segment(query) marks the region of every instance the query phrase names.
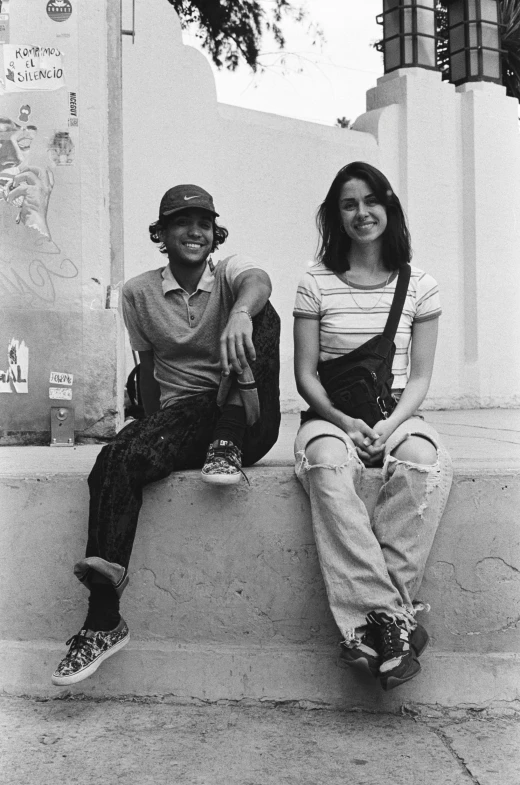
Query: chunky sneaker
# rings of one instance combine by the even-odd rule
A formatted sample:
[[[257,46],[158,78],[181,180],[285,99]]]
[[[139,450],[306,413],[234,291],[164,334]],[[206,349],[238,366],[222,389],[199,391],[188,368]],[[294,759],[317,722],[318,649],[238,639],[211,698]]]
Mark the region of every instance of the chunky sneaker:
[[[379,677],[382,687],[386,692],[415,677],[421,669],[415,650],[411,644],[411,634],[404,620],[400,619],[395,619],[382,612],[373,612],[367,615],[367,623],[376,627],[378,638],[378,648],[380,655]]]
[[[410,643],[411,647],[414,652],[416,657],[420,656],[426,648],[429,642],[429,636],[425,628],[421,625],[418,622],[416,627],[410,634]]]
[[[227,485],[239,483],[242,473],[241,454],[239,449],[230,441],[216,439],[209,447],[205,463],[201,471],[202,480],[207,483],[219,485]]]
[[[129,628],[122,618],[117,627],[110,631],[96,631],[81,629],[79,633],[69,639],[65,645],[71,645],[68,653],[61,661],[52,676],[52,683],[58,686],[67,686],[84,680],[95,672],[102,662],[123,648],[130,640]]]
[[[341,667],[352,667],[369,673],[376,678],[378,674],[380,657],[376,647],[377,645],[377,636],[371,625],[368,625],[360,640],[342,641],[340,645],[340,652],[338,664]]]

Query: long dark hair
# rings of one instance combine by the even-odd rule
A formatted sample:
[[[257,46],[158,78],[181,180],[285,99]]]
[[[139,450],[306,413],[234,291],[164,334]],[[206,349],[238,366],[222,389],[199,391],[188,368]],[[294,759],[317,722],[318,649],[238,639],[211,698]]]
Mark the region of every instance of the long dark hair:
[[[167,251],[160,237],[160,232],[165,229],[169,220],[172,216],[167,215],[161,217],[156,221],[150,224],[149,229],[150,237],[151,241],[159,245],[159,251],[165,255]],[[213,217],[213,243],[211,248],[211,252],[215,251],[220,245],[224,243],[228,236],[229,232],[225,227],[219,226]]]
[[[387,215],[387,226],[383,235],[382,251],[384,264],[387,269],[394,270],[410,262],[412,253],[410,236],[402,207],[387,178],[376,168],[365,162],[356,161],[345,166],[337,173],[323,202],[318,209],[316,220],[321,240],[318,250],[317,257],[327,268],[335,272],[344,272],[350,268],[347,257],[351,246],[351,238],[341,230],[342,226],[339,207],[340,194],[344,183],[352,179],[359,179],[366,183],[380,204],[385,208]]]

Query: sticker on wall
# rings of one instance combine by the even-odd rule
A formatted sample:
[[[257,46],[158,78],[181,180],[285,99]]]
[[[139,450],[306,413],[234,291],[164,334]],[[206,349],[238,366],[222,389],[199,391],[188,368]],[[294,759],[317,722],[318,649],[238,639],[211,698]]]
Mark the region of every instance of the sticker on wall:
[[[47,14],[54,22],[63,22],[69,19],[72,13],[72,4],[67,0],[49,0],[46,7]]]
[[[20,107],[18,121],[25,124],[28,123],[31,113],[31,108],[29,104],[25,104]]]
[[[71,386],[73,383],[73,374],[66,373],[60,372],[51,372],[49,382],[51,385],[53,384]]]
[[[5,92],[22,92],[28,90],[56,90],[65,86],[63,56],[60,50],[54,47],[6,44],[3,47],[3,66],[0,74]]]
[[[50,141],[48,150],[50,159],[56,166],[65,166],[72,165],[74,158],[75,147],[70,135],[69,131],[56,131]]]
[[[68,125],[71,127],[78,127],[77,101],[77,92],[69,92],[69,112]]]
[[[29,351],[23,340],[21,342],[12,337],[8,347],[7,355],[8,363],[7,370],[0,370],[0,393],[12,393],[13,389],[17,393],[28,393],[28,369]]]
[[[6,13],[0,13],[0,44],[9,44],[9,15]]]
[[[72,400],[72,389],[67,387],[49,387],[49,398],[56,400]]]

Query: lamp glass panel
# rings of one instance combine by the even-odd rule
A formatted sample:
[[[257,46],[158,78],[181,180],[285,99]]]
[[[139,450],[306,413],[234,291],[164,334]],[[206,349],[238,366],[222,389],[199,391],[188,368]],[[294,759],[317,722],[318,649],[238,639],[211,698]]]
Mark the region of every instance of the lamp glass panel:
[[[478,51],[472,50],[469,53],[469,64],[470,72],[468,76],[473,77],[479,77],[479,60]]]
[[[450,70],[451,82],[456,83],[465,80],[466,76],[465,52],[460,52],[450,57]]]
[[[403,8],[403,32],[406,34],[413,34],[413,25],[414,11],[410,8]]]
[[[417,29],[419,34],[435,35],[435,24],[434,13],[430,10],[421,8],[417,8]]]
[[[460,25],[450,30],[449,37],[449,46],[450,52],[455,52],[461,49],[465,46],[465,30],[464,25]]]
[[[468,0],[468,16],[469,20],[474,20],[478,18],[477,14],[476,1],[477,0]]]
[[[498,28],[494,25],[483,23],[481,27],[482,31],[482,46],[489,47],[493,49],[499,49],[499,43]]]
[[[384,61],[385,73],[399,68],[401,64],[400,59],[400,38],[394,38],[394,39],[387,41],[384,48]]]
[[[483,52],[483,64],[484,76],[493,79],[500,80],[501,75],[500,72],[500,56],[498,52],[484,49]]]
[[[467,26],[468,34],[468,45],[472,48],[477,47],[479,43],[478,38],[478,28],[479,26],[475,23],[471,23]]]
[[[464,15],[463,0],[457,0],[449,4],[448,9],[448,20],[450,27],[464,21]]]
[[[400,31],[399,22],[399,11],[395,10],[384,16],[384,38],[391,38],[395,35],[398,35]]]
[[[498,2],[495,0],[481,0],[481,16],[482,20],[494,22],[498,22]]]
[[[435,67],[436,63],[436,59],[435,42],[433,38],[427,38],[419,36],[418,39],[418,64],[424,66]]]
[[[406,36],[404,39],[404,61],[403,65],[414,65],[414,61],[413,36]]]
[[[394,8],[398,8],[400,0],[384,0],[383,7],[383,11],[385,11],[390,10]]]

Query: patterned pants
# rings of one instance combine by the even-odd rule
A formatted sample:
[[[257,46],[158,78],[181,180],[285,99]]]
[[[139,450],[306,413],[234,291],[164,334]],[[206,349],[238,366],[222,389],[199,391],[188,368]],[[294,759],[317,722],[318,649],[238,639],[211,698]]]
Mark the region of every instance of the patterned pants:
[[[86,556],[98,556],[128,568],[142,501],[142,490],[148,484],[164,478],[174,471],[202,468],[219,415],[219,410],[216,404],[217,390],[212,390],[186,400],[182,400],[140,421],[132,422],[101,450],[88,480],[90,492],[89,526]],[[279,390],[279,352],[280,320],[274,308],[269,304],[253,319],[253,337],[257,358],[251,366],[257,386],[261,413],[260,419],[246,430],[243,447],[243,466],[250,466],[262,458],[276,442],[280,423]]]

